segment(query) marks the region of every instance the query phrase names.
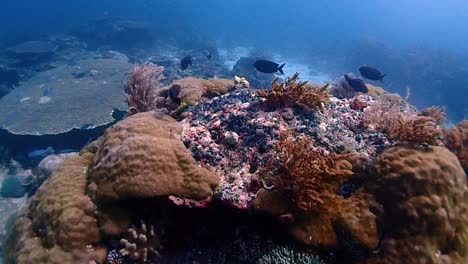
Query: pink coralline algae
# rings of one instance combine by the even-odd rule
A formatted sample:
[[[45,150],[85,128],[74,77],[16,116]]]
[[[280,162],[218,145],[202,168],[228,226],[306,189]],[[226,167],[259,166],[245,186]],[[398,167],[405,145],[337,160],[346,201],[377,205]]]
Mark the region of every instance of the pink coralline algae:
[[[217,174],[222,179],[213,197],[225,204],[242,209],[250,208],[250,204],[260,188],[271,188],[273,184],[264,178],[261,174],[267,162],[275,153],[275,144],[278,140],[281,133],[287,131],[292,131],[293,136],[307,135],[313,137],[314,144],[334,153],[347,152],[358,152],[369,158],[375,157],[383,149],[390,144],[385,134],[371,128],[364,127],[362,123],[363,113],[361,109],[353,109],[349,106],[357,98],[366,105],[372,105],[376,100],[369,95],[361,94],[349,99],[338,99],[333,97],[325,104],[323,109],[318,109],[309,111],[293,108],[283,108],[272,111],[265,111],[262,105],[265,99],[259,96],[257,92],[247,89],[243,89],[197,104],[189,109],[187,117],[183,122],[184,131],[181,136],[185,145],[202,167],[206,167]]]

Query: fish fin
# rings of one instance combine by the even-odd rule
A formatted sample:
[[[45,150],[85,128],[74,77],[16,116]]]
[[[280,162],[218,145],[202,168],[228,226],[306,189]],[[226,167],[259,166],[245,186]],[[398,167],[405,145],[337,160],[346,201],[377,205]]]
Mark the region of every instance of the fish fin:
[[[283,75],[284,75],[283,69],[282,69],[285,65],[287,63],[284,63],[278,67],[278,71]]]
[[[380,83],[384,82],[383,81],[384,76],[385,78],[385,74],[384,74],[382,75],[381,75],[380,79]]]

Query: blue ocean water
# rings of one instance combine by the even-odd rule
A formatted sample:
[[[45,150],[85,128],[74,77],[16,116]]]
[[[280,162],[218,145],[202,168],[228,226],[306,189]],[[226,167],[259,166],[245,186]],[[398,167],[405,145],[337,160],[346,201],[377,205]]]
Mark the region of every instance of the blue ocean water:
[[[231,78],[242,73],[254,88],[264,88],[273,78],[257,73],[251,66],[253,61],[260,58],[283,64],[284,76],[276,73],[277,77],[284,78],[300,72],[300,79],[321,84],[332,83],[345,74],[353,73],[368,83],[399,95],[420,110],[432,106],[442,106],[447,114],[445,126],[450,127],[468,118],[468,1],[464,0],[287,0],[74,0],[1,0],[0,6],[0,102],[6,110],[0,105],[0,185],[4,178],[13,174],[28,183],[28,193],[34,193],[42,181],[28,182],[32,175],[39,175],[38,159],[28,158],[28,154],[53,148],[53,153],[61,154],[75,151],[102,135],[105,130],[126,115],[124,89],[122,84],[133,64],[149,62],[166,67],[164,85],[185,77],[216,78]],[[4,200],[0,196],[0,214],[7,212],[0,219],[0,240],[6,237],[6,218],[24,204],[25,200]],[[358,70],[362,65],[371,65],[385,75],[382,81],[365,79]],[[193,64],[187,71],[179,69],[180,60],[187,56],[193,57]],[[89,118],[80,112],[74,116],[72,111],[81,110],[82,105],[88,110]],[[241,59],[254,73],[243,72]],[[357,189],[355,185],[347,182],[342,189]],[[119,68],[108,65],[110,59],[119,63]],[[70,112],[62,111],[67,106]]]
[[[157,40],[172,40],[184,44],[192,38],[202,39],[209,43],[216,43],[217,48],[247,47],[260,50],[266,54],[276,54],[285,62],[299,62],[333,77],[343,73],[356,72],[356,68],[362,64],[374,65],[386,74],[384,87],[390,91],[405,94],[407,86],[411,88],[411,102],[419,107],[434,105],[446,105],[451,122],[456,122],[466,116],[467,110],[466,98],[468,87],[466,78],[467,70],[468,35],[465,29],[468,19],[468,2],[459,0],[449,2],[436,0],[358,1],[313,1],[299,0],[287,1],[226,1],[204,0],[200,1],[178,0],[174,1],[138,0],[132,2],[116,0],[88,1],[62,1],[58,0],[28,1],[3,0],[0,12],[0,45],[4,47],[26,40],[36,39],[47,35],[68,33],[92,19],[110,17],[120,17],[147,23]]]

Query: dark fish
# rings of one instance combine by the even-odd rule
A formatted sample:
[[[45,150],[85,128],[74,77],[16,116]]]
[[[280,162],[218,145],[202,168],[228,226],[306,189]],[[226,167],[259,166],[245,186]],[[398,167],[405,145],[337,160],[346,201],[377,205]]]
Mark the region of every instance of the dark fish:
[[[345,78],[348,83],[355,91],[360,92],[367,93],[368,91],[368,89],[363,80],[362,80],[358,78],[347,75],[344,75]]]
[[[253,65],[259,72],[268,73],[275,73],[278,71],[282,74],[284,75],[284,73],[282,69],[286,63],[284,63],[281,65],[277,64],[277,63],[266,60],[257,60]]]
[[[209,53],[205,56],[209,59],[207,60],[211,60],[212,58],[213,57],[211,53]]]
[[[382,81],[382,80],[385,75],[380,72],[379,70],[373,67],[366,65],[364,65],[360,67],[359,70],[362,76],[367,79],[377,81],[378,79],[381,83]]]
[[[192,57],[189,55],[185,57],[181,60],[181,69],[183,70],[187,69],[190,64],[191,67],[192,63]]]

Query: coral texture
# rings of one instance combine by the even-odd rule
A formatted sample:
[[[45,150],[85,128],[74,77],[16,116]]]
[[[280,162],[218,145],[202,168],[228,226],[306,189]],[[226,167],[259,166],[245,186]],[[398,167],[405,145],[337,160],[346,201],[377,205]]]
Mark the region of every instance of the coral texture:
[[[468,263],[468,194],[466,176],[457,159],[450,151],[441,147],[431,147],[425,150],[420,150],[402,147],[394,147],[383,152],[375,164],[375,172],[369,177],[367,189],[375,195],[377,201],[382,205],[385,212],[383,219],[384,236],[380,247],[376,255],[369,259],[367,263],[398,263],[405,259],[405,263]]]
[[[468,120],[463,120],[456,126],[451,128],[444,131],[444,143],[447,148],[453,152],[457,156],[461,163],[466,173],[468,173]]]
[[[326,149],[313,147],[313,140],[309,137],[298,138],[294,139],[291,133],[283,133],[280,137],[280,139],[276,145],[276,151],[279,155],[271,160],[265,170],[275,174],[276,184],[279,188],[291,192],[292,200],[295,205],[300,209],[306,211],[315,209],[324,204],[324,194],[323,189],[326,188],[325,184],[328,179],[339,176],[344,177],[354,174],[350,170],[337,168],[337,162],[346,158],[333,153],[327,153]],[[275,163],[279,163],[277,168],[273,167]]]
[[[191,77],[187,77],[175,81],[168,87],[159,92],[160,99],[159,97],[157,105],[160,108],[166,108],[170,111],[174,111],[181,107],[185,108],[188,106],[192,106],[199,102],[203,98],[212,98],[227,93],[235,84],[233,80],[227,79],[202,79]]]
[[[127,230],[126,238],[122,238],[119,243],[124,247],[119,251],[123,256],[135,261],[145,263],[155,263],[159,259],[160,255],[158,251],[162,248],[161,241],[161,233],[156,231],[153,225],[148,226],[142,221],[140,227],[133,226]]]
[[[86,154],[71,158],[65,161],[61,167],[56,170],[50,178],[45,181],[28,203],[19,213],[13,231],[7,242],[7,253],[12,255],[6,255],[6,263],[86,263],[91,258],[86,246],[100,241],[100,235],[95,216],[95,206],[89,197],[85,196],[86,182],[86,169],[91,161],[91,156]]]
[[[323,264],[323,261],[317,256],[306,252],[302,252],[290,247],[286,246],[277,246],[269,252],[261,257],[257,262],[259,264],[269,264],[284,263],[307,264]]]
[[[423,109],[419,115],[433,118],[437,125],[443,125],[446,120],[446,114],[444,108],[439,106],[434,106]]]
[[[291,78],[287,78],[285,82],[278,82],[277,78],[273,81],[269,90],[260,90],[259,92],[260,96],[266,99],[265,103],[268,109],[274,109],[288,107],[297,107],[303,109],[322,109],[324,105],[330,97],[330,95],[327,90],[328,85],[318,88],[312,88],[307,86],[307,81],[298,81],[299,73],[294,74]]]
[[[201,199],[211,195],[219,180],[212,172],[196,165],[179,138],[181,129],[178,123],[169,116],[153,112],[147,112],[134,115],[127,118],[107,130],[95,156],[89,174],[90,185],[94,186],[92,195],[100,199],[111,200],[117,200],[131,198],[147,198],[172,195],[188,198]]]
[[[382,132],[387,134],[388,138],[392,143],[415,146],[426,145],[438,145],[442,136],[442,132],[439,127],[439,123],[443,117],[443,113],[437,108],[433,108],[424,112],[420,115],[416,115],[415,109],[397,95],[390,94],[386,94],[377,98],[377,101],[373,102],[370,106],[365,108],[363,119],[363,125],[368,128],[374,128]]]
[[[160,90],[162,86],[161,81],[165,78],[163,74],[164,67],[155,65],[150,63],[139,65],[135,65],[124,85],[125,90],[128,95],[126,99],[130,113],[146,112],[155,109],[155,102],[158,90]]]

